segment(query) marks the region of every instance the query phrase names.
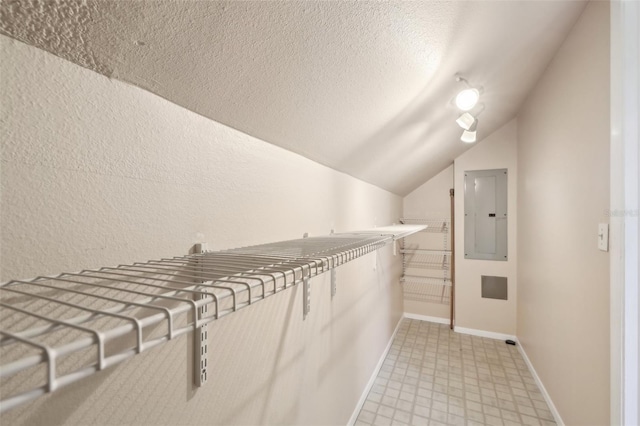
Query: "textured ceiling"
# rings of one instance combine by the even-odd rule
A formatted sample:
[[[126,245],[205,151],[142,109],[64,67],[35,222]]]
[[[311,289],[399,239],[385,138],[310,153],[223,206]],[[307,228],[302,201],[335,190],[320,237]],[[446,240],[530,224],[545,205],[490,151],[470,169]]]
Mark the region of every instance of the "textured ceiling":
[[[0,4],[0,32],[46,50],[108,76],[137,85],[207,117],[403,196],[451,164],[453,159],[471,146],[459,141],[460,130],[455,123],[458,114],[451,100],[462,87],[453,77],[458,72],[474,85],[483,87],[477,135],[481,140],[513,117],[586,4],[578,1],[364,2],[314,1],[217,1],[3,0]]]

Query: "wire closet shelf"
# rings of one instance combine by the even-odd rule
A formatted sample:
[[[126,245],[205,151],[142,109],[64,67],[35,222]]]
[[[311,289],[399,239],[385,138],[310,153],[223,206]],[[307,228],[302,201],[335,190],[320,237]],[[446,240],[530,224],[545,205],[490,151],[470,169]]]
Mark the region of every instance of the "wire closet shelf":
[[[308,280],[420,230],[423,226],[398,225],[371,230],[300,239],[227,250],[182,256],[50,276],[41,276],[28,280],[13,280],[0,285],[0,413],[89,376],[191,331],[205,330],[203,349],[206,353],[206,325],[223,317],[303,282],[307,293]]]
[[[451,251],[445,250],[419,249],[401,249],[400,251],[403,255],[403,263],[406,269],[413,268],[450,270]]]
[[[451,305],[452,301],[453,285],[452,273],[453,251],[449,249],[450,245],[451,218],[418,218],[401,218],[399,223],[408,224],[419,224],[428,226],[420,233],[416,233],[410,241],[403,240],[400,252],[403,256],[403,274],[401,281],[405,300],[409,300],[439,304]]]
[[[401,224],[414,225],[424,225],[427,227],[423,229],[422,228],[421,232],[435,233],[448,233],[450,226],[450,219],[434,219],[412,218],[403,218],[399,220]]]

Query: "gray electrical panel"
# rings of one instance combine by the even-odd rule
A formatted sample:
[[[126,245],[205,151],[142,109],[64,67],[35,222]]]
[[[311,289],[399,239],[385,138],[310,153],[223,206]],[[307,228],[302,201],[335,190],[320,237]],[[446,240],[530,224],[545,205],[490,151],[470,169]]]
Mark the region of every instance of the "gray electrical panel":
[[[475,259],[507,261],[507,169],[495,169],[492,170],[465,171],[464,187],[465,235],[464,257],[468,259]]]

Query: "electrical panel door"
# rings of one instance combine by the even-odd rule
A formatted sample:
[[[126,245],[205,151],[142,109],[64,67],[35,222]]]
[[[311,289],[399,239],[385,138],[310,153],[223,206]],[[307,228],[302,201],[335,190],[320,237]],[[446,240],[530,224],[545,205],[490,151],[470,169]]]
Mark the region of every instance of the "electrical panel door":
[[[464,184],[465,238],[465,258],[471,259],[507,261],[507,169],[496,169],[493,170],[466,171]]]

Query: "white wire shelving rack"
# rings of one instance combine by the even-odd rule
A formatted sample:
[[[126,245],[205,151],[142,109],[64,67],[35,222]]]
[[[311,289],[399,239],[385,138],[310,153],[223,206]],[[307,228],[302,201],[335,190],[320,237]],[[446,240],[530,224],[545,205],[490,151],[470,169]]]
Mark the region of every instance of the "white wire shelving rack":
[[[451,292],[451,280],[448,278],[440,278],[423,276],[405,275],[402,279],[404,296],[406,300],[426,301],[434,303],[447,304],[450,302]]]
[[[451,250],[425,249],[404,249],[404,248],[399,251],[403,255],[403,265],[407,268],[415,268],[424,269],[443,270],[450,270]]]
[[[334,269],[424,228],[416,225],[397,225],[369,230],[293,240],[214,252],[201,253],[49,276],[40,276],[27,280],[13,280],[0,285],[0,413],[8,410],[87,377],[189,332],[195,332],[195,367],[194,380],[198,386],[206,383],[207,351],[207,324],[299,284],[304,283],[303,318],[309,312],[310,278],[332,270],[331,297],[336,293]]]
[[[432,234],[430,238],[419,238],[417,233],[410,244],[403,240],[400,252],[403,256],[403,276],[401,280],[405,299],[417,301],[448,305],[452,304],[452,257],[453,253],[450,249],[450,238],[451,222],[449,218],[402,218],[399,223],[408,224],[417,224],[427,226],[420,232]],[[441,234],[441,239],[435,234]]]

